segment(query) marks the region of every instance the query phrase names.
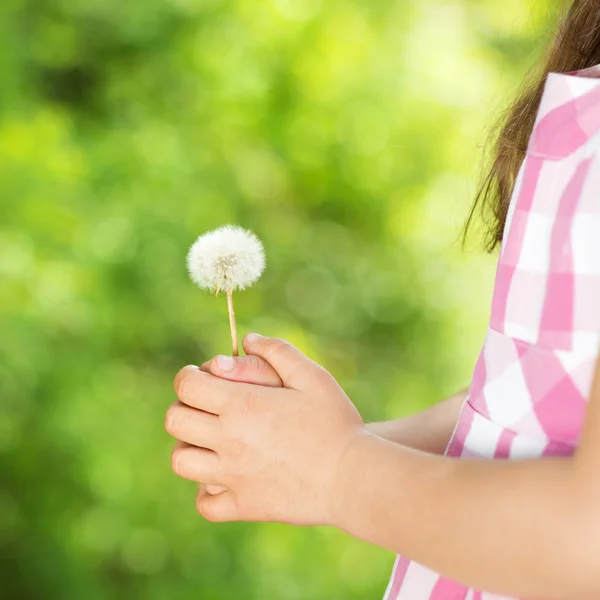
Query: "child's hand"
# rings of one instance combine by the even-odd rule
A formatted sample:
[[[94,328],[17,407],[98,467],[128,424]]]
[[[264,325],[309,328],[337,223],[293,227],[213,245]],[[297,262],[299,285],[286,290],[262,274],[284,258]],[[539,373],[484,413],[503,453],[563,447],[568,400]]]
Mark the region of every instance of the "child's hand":
[[[283,382],[275,370],[264,360],[257,356],[249,355],[237,357],[222,356],[220,355],[200,365],[200,370],[231,381],[236,381],[271,387],[283,387]],[[212,495],[225,491],[224,487],[207,484],[201,484],[202,491]]]
[[[246,351],[267,361],[284,384],[284,389],[227,381],[189,366],[181,370],[175,379],[175,388],[180,401],[169,408],[166,420],[167,431],[180,440],[173,453],[173,469],[179,476],[213,486],[223,486],[227,491],[213,495],[201,488],[197,498],[197,509],[210,521],[276,521],[297,524],[332,524],[331,501],[340,462],[348,447],[368,433],[357,410],[330,374],[290,345],[280,340],[252,336],[245,339]]]
[[[233,358],[228,356],[217,356],[201,365],[200,369],[205,372],[232,381],[236,381],[271,387],[283,387],[283,382],[273,367],[267,362],[258,356],[248,354],[251,350],[244,339],[244,349],[248,355]]]

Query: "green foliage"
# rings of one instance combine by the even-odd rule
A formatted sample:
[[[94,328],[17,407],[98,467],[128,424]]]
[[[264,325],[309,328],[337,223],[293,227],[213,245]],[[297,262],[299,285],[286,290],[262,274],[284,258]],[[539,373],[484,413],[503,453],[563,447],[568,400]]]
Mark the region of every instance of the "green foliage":
[[[381,597],[393,556],[329,529],[298,529],[277,525],[206,525],[194,512],[195,487],[170,473],[170,440],[163,430],[163,414],[174,397],[171,381],[179,367],[229,350],[225,300],[198,291],[186,277],[184,256],[197,234],[229,221],[253,229],[265,243],[269,265],[262,281],[236,299],[240,330],[286,337],[332,371],[368,420],[398,417],[420,409],[467,383],[485,330],[494,261],[479,254],[462,254],[455,241],[479,177],[479,145],[496,108],[503,106],[531,61],[531,53],[551,25],[554,2],[539,2],[537,14],[524,13],[519,1],[297,0],[2,0],[0,7],[0,465],[1,597],[13,599],[199,599],[349,600]]]

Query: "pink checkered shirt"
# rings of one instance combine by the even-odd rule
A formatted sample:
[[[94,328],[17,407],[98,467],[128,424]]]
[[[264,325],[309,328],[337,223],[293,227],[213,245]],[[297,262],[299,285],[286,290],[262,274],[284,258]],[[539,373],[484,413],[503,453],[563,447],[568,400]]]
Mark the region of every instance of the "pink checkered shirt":
[[[447,456],[492,459],[518,459],[572,454],[580,437],[599,343],[600,319],[600,127],[600,66],[569,74],[549,74],[529,146],[514,188],[498,263],[490,323],[482,351],[477,362],[469,392],[446,452]],[[516,600],[495,593],[477,590],[450,580],[404,557],[398,556],[384,600]]]

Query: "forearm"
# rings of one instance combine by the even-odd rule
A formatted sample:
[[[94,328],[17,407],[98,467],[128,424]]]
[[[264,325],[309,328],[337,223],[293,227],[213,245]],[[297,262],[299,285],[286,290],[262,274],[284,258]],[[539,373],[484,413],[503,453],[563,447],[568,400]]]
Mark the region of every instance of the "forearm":
[[[458,460],[419,452],[370,436],[365,436],[349,448],[342,462],[332,504],[335,524],[352,535],[405,555],[452,579],[480,589],[519,596],[587,600],[600,597],[598,578],[599,528],[591,505],[597,498],[581,499],[572,459],[545,459],[533,461],[496,461]]]
[[[443,454],[449,441],[457,421],[460,410],[467,394],[465,390],[421,412],[399,420],[373,423],[367,425],[367,429],[372,433],[384,439],[412,448],[435,454]]]

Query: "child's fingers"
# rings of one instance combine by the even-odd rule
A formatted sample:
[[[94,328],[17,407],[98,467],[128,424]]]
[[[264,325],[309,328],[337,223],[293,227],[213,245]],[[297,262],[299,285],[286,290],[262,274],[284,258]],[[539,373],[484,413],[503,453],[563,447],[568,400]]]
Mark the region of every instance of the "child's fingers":
[[[183,442],[199,447],[209,449],[216,450],[221,437],[221,429],[218,417],[212,414],[192,408],[178,401],[172,404],[168,409],[165,418],[165,429],[172,436]]]
[[[198,448],[185,443],[177,442],[172,452],[172,469],[176,475],[189,480],[199,482],[209,482],[213,485],[219,485],[223,478],[223,469],[217,454],[209,450],[202,448]]]
[[[239,357],[217,356],[203,364],[200,368],[203,371],[228,380],[253,384],[271,387],[282,387],[283,384],[277,372],[265,361],[257,356],[245,356]]]
[[[209,495],[216,495],[223,492],[227,491],[227,488],[219,485],[211,484],[200,484],[199,491],[203,492]]]
[[[205,487],[199,489],[196,499],[196,508],[200,515],[210,522],[219,522],[236,521],[240,519],[235,503],[231,494],[227,491],[214,495],[207,492]]]

